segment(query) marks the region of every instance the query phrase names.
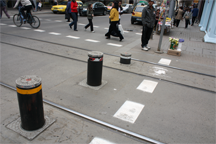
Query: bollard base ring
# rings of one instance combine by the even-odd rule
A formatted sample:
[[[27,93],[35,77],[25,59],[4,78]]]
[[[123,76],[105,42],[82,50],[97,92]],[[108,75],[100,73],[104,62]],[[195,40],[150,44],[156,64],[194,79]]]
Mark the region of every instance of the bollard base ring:
[[[91,86],[87,84],[87,79],[82,80],[84,81],[79,82],[79,85],[85,87],[95,90],[99,90],[100,89],[105,85],[107,84],[107,81],[103,80],[102,81],[101,85],[99,86]]]
[[[18,133],[29,140],[32,140],[40,134],[55,122],[56,120],[51,118],[47,116],[43,117],[45,118],[45,123],[43,127],[37,130],[32,131],[28,131],[24,130],[21,126],[21,119],[20,117],[12,122],[6,126],[9,129],[13,130],[13,131]]]

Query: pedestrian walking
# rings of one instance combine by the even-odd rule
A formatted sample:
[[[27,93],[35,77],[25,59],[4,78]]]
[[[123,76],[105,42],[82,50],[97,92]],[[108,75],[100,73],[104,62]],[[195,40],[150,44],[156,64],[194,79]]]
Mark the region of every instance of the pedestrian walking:
[[[142,45],[141,43],[142,50],[148,51],[151,48],[149,47],[148,46],[148,42],[152,33],[154,25],[155,25],[155,9],[153,8],[154,0],[150,0],[148,1],[149,5],[144,8],[142,12],[142,23],[143,27],[141,39]]]
[[[42,4],[40,0],[39,0],[38,4],[37,7],[38,5],[37,9],[41,11]]]
[[[92,19],[93,21],[94,12],[93,14],[93,10],[92,6],[93,8],[92,4],[89,4],[87,10],[87,18],[89,22],[84,28],[85,28],[85,31],[90,25],[91,31],[92,32],[94,33],[93,24]]]
[[[183,17],[185,20],[185,30],[188,26],[188,25],[190,22],[191,13],[189,12],[189,8],[188,8],[185,13]]]
[[[118,3],[118,8],[119,16],[119,20],[118,24],[120,25],[121,16],[123,13],[123,9],[121,5],[122,5],[122,2],[120,0]]]
[[[196,18],[198,15],[198,13],[199,9],[198,11],[197,7],[196,5],[192,11],[192,25],[190,26],[193,26]]]
[[[70,22],[71,14],[70,15],[71,11],[71,0],[68,0],[68,1],[65,13],[65,19],[67,19],[67,22]]]
[[[70,14],[73,20],[69,25],[69,26],[72,30],[72,26],[74,25],[74,31],[78,31],[77,28],[78,13],[77,6],[78,8],[78,5],[76,1],[77,0],[72,0],[71,5],[71,13]]]
[[[118,28],[119,16],[118,8],[118,4],[119,3],[115,2],[111,5],[113,6],[110,12],[110,16],[109,17],[111,21],[110,23],[109,30],[105,35],[106,37],[106,39],[110,39],[111,32],[112,32],[114,31],[120,39],[121,42],[123,38],[124,40],[124,38],[120,32]]]
[[[178,27],[180,22],[180,20],[182,20],[184,12],[182,9],[184,8],[180,7],[179,8],[177,11],[177,14],[175,18],[176,21],[175,25],[176,23],[176,27]]]
[[[8,13],[7,14],[6,4],[5,0],[1,0],[0,3],[0,10],[1,8],[0,13],[0,19],[2,16],[2,12],[3,10],[5,14],[10,20],[10,17]]]

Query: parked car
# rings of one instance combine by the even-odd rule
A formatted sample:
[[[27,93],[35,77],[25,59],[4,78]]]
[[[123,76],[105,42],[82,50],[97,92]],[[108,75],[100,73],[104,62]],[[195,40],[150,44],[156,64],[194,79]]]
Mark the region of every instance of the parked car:
[[[65,13],[65,12],[67,5],[68,1],[64,1],[58,4],[59,5],[52,6],[51,11],[52,9],[53,13],[56,13],[54,14],[59,13]],[[84,4],[80,1],[75,1],[77,2],[79,7],[83,5]]]
[[[132,4],[122,4],[123,12],[126,13],[131,13],[133,11],[133,7]]]
[[[142,22],[142,12],[143,8],[147,6],[148,5],[140,6],[142,5],[137,5],[134,9],[132,13],[131,20],[131,24],[134,24],[134,22]]]
[[[92,4],[93,5],[93,9],[94,15],[100,15],[98,14],[106,15],[107,11],[107,8],[103,3],[99,2],[95,2],[89,1],[91,2],[87,2],[82,5],[84,6],[79,7],[79,11],[78,11],[80,15],[80,16],[87,15],[87,8],[89,4]]]

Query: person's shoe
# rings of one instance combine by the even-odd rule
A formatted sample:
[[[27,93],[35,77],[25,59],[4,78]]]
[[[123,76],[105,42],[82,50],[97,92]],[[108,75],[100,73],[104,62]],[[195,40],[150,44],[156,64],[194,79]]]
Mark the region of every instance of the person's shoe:
[[[73,31],[77,31],[79,30],[75,30]]]
[[[95,33],[95,31],[90,31],[93,33]]]
[[[148,50],[152,48],[146,45],[147,46],[145,46]]]
[[[85,31],[88,29],[84,27]]]
[[[194,24],[190,25],[193,26],[193,25]]]
[[[148,51],[148,48],[144,47],[145,48],[141,48],[143,49],[141,50]]]
[[[120,40],[120,43],[123,39],[124,38],[120,38],[119,42]]]
[[[106,39],[110,39],[110,36],[106,36]]]
[[[72,29],[72,26],[69,24],[70,29]]]

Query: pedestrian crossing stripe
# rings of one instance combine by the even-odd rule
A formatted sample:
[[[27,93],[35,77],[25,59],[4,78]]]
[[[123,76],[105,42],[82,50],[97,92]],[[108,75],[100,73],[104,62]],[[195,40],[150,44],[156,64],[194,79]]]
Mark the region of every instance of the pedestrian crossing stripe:
[[[78,37],[69,35],[65,37],[76,39],[80,39],[80,37]]]
[[[61,35],[61,33],[51,32],[49,32],[49,34],[56,35]]]

